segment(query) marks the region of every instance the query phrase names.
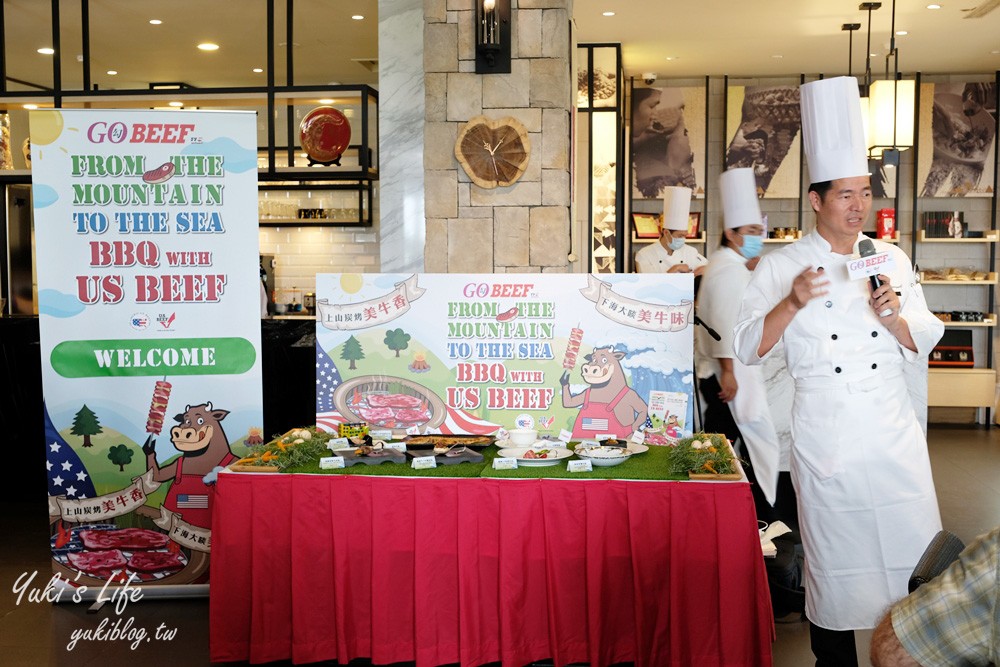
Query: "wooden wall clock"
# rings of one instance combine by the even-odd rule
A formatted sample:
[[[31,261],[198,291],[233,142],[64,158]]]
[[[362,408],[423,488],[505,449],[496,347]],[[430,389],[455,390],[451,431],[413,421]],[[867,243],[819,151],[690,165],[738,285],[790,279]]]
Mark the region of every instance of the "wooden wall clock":
[[[531,146],[526,128],[518,121],[510,116],[493,121],[483,116],[476,116],[467,122],[459,132],[455,147],[455,156],[473,182],[483,188],[489,189],[512,185],[522,176],[529,162]]]

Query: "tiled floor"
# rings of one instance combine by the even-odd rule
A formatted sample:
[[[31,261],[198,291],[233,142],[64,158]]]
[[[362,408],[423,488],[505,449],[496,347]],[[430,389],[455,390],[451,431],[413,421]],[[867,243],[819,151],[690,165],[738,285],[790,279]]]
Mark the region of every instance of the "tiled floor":
[[[206,600],[146,600],[128,605],[120,619],[135,618],[129,630],[145,629],[152,636],[159,625],[178,629],[175,639],[142,641],[133,652],[128,641],[78,642],[72,651],[68,646],[74,632],[96,627],[104,620],[111,625],[119,617],[110,607],[89,615],[84,604],[53,605],[43,602],[17,601],[13,590],[18,576],[38,570],[38,580],[45,581],[49,578],[45,505],[41,503],[0,503],[0,511],[8,528],[0,546],[0,663],[4,667],[78,666],[107,666],[168,667],[208,665],[208,605]],[[930,449],[944,526],[966,542],[1000,523],[1000,430],[931,427]],[[774,645],[774,667],[804,667],[813,664],[808,642],[808,630],[805,623],[777,624],[777,639]],[[859,633],[859,652],[866,656],[869,633]]]

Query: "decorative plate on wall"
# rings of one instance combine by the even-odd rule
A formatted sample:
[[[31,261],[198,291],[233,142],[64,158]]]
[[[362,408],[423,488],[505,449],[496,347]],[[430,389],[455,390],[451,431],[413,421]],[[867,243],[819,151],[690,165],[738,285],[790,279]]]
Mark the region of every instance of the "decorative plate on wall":
[[[350,144],[351,128],[348,118],[339,110],[328,106],[321,106],[310,111],[302,120],[300,126],[301,145],[311,160],[316,163],[327,164],[339,164],[340,157]]]

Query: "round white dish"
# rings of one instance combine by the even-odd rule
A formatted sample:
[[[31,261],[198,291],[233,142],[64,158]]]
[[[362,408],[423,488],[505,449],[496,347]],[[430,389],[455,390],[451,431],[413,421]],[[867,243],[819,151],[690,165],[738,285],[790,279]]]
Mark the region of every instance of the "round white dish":
[[[524,429],[516,428],[508,430],[510,443],[519,447],[527,447],[532,445],[537,440],[538,432],[536,429]]]
[[[586,460],[590,460],[592,465],[596,467],[610,467],[618,465],[627,460],[634,453],[630,450],[616,447],[578,447],[575,452],[578,457]]]
[[[572,451],[565,447],[546,447],[550,452],[548,458],[542,459],[528,459],[523,456],[530,450],[538,451],[540,448],[528,447],[512,447],[499,450],[498,456],[505,458],[516,458],[519,466],[532,467],[553,466],[564,460],[569,458],[573,455]]]

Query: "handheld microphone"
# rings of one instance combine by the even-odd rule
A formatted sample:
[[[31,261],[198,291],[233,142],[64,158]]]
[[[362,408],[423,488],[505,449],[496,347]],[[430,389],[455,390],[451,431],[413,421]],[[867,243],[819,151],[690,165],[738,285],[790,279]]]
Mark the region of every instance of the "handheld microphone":
[[[868,238],[862,238],[858,243],[858,249],[860,257],[868,257],[877,254],[873,242]],[[869,279],[872,291],[876,290],[883,284],[877,275],[870,275]],[[888,308],[879,313],[879,317],[886,317],[892,314],[892,310]]]

